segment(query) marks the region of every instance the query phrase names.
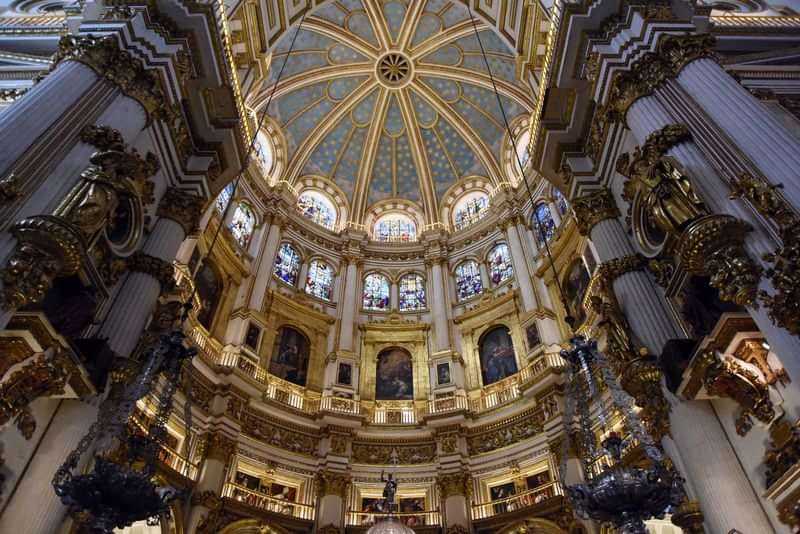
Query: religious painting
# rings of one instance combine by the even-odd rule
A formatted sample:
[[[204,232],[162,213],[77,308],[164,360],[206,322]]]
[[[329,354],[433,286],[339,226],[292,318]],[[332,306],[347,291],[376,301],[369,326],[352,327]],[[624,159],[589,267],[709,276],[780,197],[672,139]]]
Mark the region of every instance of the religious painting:
[[[670,299],[677,312],[680,319],[690,338],[698,340],[709,334],[716,325],[722,315],[727,312],[745,311],[743,308],[733,303],[720,300],[718,290],[710,286],[708,277],[690,276],[685,280],[676,296]]]
[[[208,330],[211,326],[220,299],[222,288],[222,281],[214,268],[209,263],[205,263],[199,271],[196,277],[196,292],[199,297],[202,307],[197,314],[197,318],[200,324]]]
[[[377,359],[376,382],[376,400],[413,400],[413,384],[412,361],[411,355],[405,350],[398,348],[390,348],[381,352]]]
[[[584,250],[583,257],[586,264],[588,270],[590,274],[594,273],[596,266],[597,268],[597,263],[592,250],[589,244],[587,243]]]
[[[245,345],[255,351],[258,351],[259,345],[259,338],[261,333],[261,329],[257,325],[250,323],[247,330],[245,338]]]
[[[482,377],[484,386],[494,383],[516,373],[518,369],[512,340],[508,329],[502,325],[491,329],[482,336],[479,343],[479,353]]]
[[[337,383],[342,385],[346,385],[348,386],[352,385],[352,365],[349,363],[339,363],[337,373]]]
[[[285,325],[279,330],[272,358],[269,367],[270,374],[298,385],[305,386],[310,350],[310,343],[306,336],[301,332]]]
[[[534,348],[540,344],[541,344],[541,340],[536,323],[532,322],[526,329],[526,336],[529,350]]]
[[[549,483],[551,481],[550,476],[548,471],[543,472],[526,477],[526,485],[528,490],[532,490]]]
[[[361,502],[361,510],[365,515],[361,515],[361,525],[369,525],[374,524],[377,518],[374,514],[379,514],[384,512],[384,503],[382,498],[362,497]]]
[[[513,482],[509,482],[504,484],[496,486],[490,488],[490,495],[491,501],[497,501],[505,499],[514,495],[516,491],[515,486]],[[496,503],[494,506],[495,513],[503,513],[509,510],[509,501]]]
[[[450,367],[449,363],[439,363],[437,366],[437,385],[443,385],[451,383]]]
[[[422,512],[421,515],[401,516],[401,520],[405,525],[410,527],[421,526],[425,524],[425,517],[423,513],[425,510],[425,502],[424,498],[401,498],[399,501],[399,511],[402,513],[407,513]]]
[[[575,326],[581,325],[586,318],[586,311],[583,305],[583,299],[590,282],[590,276],[583,261],[579,257],[571,265],[563,285],[566,294],[568,310],[570,314],[575,320]]]

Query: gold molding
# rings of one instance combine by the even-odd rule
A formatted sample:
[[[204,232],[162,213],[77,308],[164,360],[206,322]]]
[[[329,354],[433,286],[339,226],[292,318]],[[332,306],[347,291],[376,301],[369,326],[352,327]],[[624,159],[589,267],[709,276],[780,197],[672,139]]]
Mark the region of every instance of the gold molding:
[[[612,194],[609,189],[603,189],[580,197],[574,198],[571,203],[580,235],[589,236],[592,228],[600,222],[609,219],[616,219],[621,215]]]

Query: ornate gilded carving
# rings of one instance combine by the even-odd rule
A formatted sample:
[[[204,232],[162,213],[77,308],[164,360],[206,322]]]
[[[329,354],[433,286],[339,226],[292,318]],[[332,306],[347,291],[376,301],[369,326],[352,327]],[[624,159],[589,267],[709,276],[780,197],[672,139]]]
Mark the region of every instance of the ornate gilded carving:
[[[7,204],[18,198],[22,195],[18,178],[14,173],[12,173],[0,179],[0,206]]]
[[[574,211],[579,232],[583,235],[589,235],[590,231],[595,225],[603,220],[617,218],[620,214],[612,194],[607,188],[584,196],[579,197],[572,200],[572,207]]]
[[[773,185],[768,183],[765,178],[744,174],[733,184],[732,198],[747,199],[759,213],[773,222],[778,229],[783,246],[771,254],[764,255],[764,259],[769,265],[766,275],[777,293],[771,294],[763,290],[759,292],[759,299],[765,305],[771,320],[794,335],[800,335],[800,218],[779,192],[783,184]]]
[[[790,384],[791,380],[784,367],[773,368],[768,359],[769,350],[764,345],[764,340],[759,338],[743,340],[735,351],[733,356],[745,362],[756,366],[763,375],[767,385],[776,385],[778,382],[783,385]]]
[[[76,273],[80,267],[85,244],[82,236],[77,229],[57,217],[47,216],[36,216],[22,220],[11,227],[10,231],[16,237],[18,244],[2,273],[3,286],[2,299],[4,309],[14,309],[41,301],[57,276],[66,276]]]
[[[436,456],[436,443],[398,444],[383,444],[367,442],[352,442],[352,461],[356,463],[388,465],[396,461],[401,464],[422,464],[435,462]]]
[[[160,201],[157,212],[158,216],[173,220],[181,225],[187,235],[191,233],[197,225],[202,214],[203,206],[203,199],[180,189],[171,187],[167,189]]]
[[[458,446],[459,432],[451,432],[437,433],[436,439],[442,454],[453,454],[458,452]]]
[[[628,273],[636,271],[643,270],[647,261],[640,253],[611,259],[602,263],[598,268],[599,275],[603,278],[603,282],[608,288],[612,287],[614,281],[621,276]]]
[[[62,37],[53,61],[54,67],[63,61],[71,60],[81,62],[115,85],[125,94],[141,104],[150,120],[163,109],[168,100],[162,89],[157,74],[144,68],[141,61],[135,58],[127,50],[122,50],[115,36],[67,35]]]
[[[108,126],[88,125],[81,130],[79,136],[79,140],[102,150],[108,150],[115,146],[120,147],[124,147],[124,140],[119,131]]]
[[[469,534],[469,530],[465,527],[461,525],[452,525],[447,527],[446,534]]]
[[[530,410],[507,420],[470,430],[467,439],[467,446],[469,454],[483,454],[510,445],[529,438],[542,431],[543,415],[540,411]]]
[[[245,406],[241,416],[242,432],[270,445],[297,453],[311,456],[316,455],[319,448],[319,439],[315,436],[290,429],[258,415]]]
[[[621,385],[634,399],[637,405],[641,408],[640,417],[647,430],[657,442],[670,433],[670,406],[664,395],[662,388],[662,381],[663,373],[661,367],[656,360],[640,350],[639,357],[629,362],[625,367],[620,376]]]
[[[237,448],[237,444],[236,440],[218,431],[206,434],[205,439],[205,445],[204,452],[205,458],[215,460],[227,464],[232,455],[234,454]]]
[[[765,459],[766,471],[766,488],[770,488],[774,484],[788,471],[800,463],[800,428],[797,423],[793,425],[785,421],[780,421],[770,430],[771,440]]]
[[[151,256],[142,252],[137,252],[126,259],[127,268],[132,272],[137,272],[147,274],[158,280],[161,286],[162,292],[167,292],[172,290],[174,286],[174,266],[170,263],[157,257]]]
[[[443,501],[452,496],[468,496],[470,491],[470,476],[465,473],[456,473],[452,474],[445,474],[437,476],[437,485],[439,489],[441,497]]]
[[[347,490],[351,482],[350,476],[346,473],[338,473],[326,470],[321,472],[318,477],[319,491],[321,496],[333,495],[338,496],[344,499],[347,494]]]
[[[756,374],[731,360],[718,358],[714,348],[709,348],[700,355],[697,364],[700,369],[706,391],[711,395],[733,399],[739,405],[740,409],[736,422],[737,434],[745,436],[753,426],[751,416],[766,424],[770,423],[775,416],[775,410],[768,391],[768,386],[760,381]]]
[[[30,440],[36,428],[36,422],[29,407],[30,403],[40,397],[62,394],[72,368],[68,361],[59,351],[52,355],[44,355],[26,364],[17,370],[6,380],[0,386],[0,427],[12,420],[25,438]]]
[[[685,534],[704,534],[705,530],[703,526],[704,518],[703,514],[698,502],[686,500],[671,516],[671,522],[675,525],[682,529]]]
[[[348,443],[349,441],[348,436],[340,434],[332,434],[330,438],[330,449],[333,454],[343,455],[347,453]]]

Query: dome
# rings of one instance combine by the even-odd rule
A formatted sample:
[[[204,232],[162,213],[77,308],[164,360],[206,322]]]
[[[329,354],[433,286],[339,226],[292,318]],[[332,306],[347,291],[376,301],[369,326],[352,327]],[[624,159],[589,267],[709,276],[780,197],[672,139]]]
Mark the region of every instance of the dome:
[[[414,534],[415,531],[409,527],[399,522],[393,518],[388,518],[377,523],[367,530],[367,534]]]
[[[493,186],[509,181],[503,160],[506,133],[503,112],[510,123],[531,113],[535,96],[529,87],[517,80],[515,54],[498,34],[476,18],[478,38],[465,5],[444,0],[426,2],[422,9],[410,8],[405,2],[391,1],[379,4],[381,8],[365,7],[361,0],[326,4],[310,13],[299,30],[288,31],[274,47],[269,79],[251,105],[260,112],[271,94],[278,72],[286,64],[268,113],[287,148],[288,161],[285,179],[296,187],[304,177],[323,177],[343,191],[351,208],[351,220],[363,225],[372,205],[400,199],[415,204],[424,215],[424,225],[441,221],[439,208],[451,187],[468,177],[480,177]],[[480,46],[484,47],[503,107],[499,106]],[[295,38],[294,52],[287,54]]]

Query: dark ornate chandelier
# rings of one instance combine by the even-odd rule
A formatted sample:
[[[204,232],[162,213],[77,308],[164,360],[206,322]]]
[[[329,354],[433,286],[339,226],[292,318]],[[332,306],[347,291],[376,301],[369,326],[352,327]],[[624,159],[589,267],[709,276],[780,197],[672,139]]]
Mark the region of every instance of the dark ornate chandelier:
[[[604,356],[597,348],[596,341],[579,336],[574,336],[569,349],[561,351],[561,355],[571,363],[567,384],[566,402],[564,423],[567,437],[581,451],[584,482],[564,487],[579,516],[613,524],[621,534],[647,534],[644,521],[651,518],[661,518],[671,509],[677,508],[684,500],[683,479],[665,464],[663,455],[633,410],[634,401],[621,387],[612,373]],[[605,385],[612,410],[617,410],[622,414],[631,437],[639,443],[647,460],[636,466],[627,466],[621,461],[624,439],[615,432],[606,432],[605,399],[600,394],[595,380],[599,377]],[[591,413],[592,408],[597,411],[603,438],[598,445]],[[566,472],[566,454],[562,454],[561,475],[562,481]],[[610,459],[609,465],[601,467],[604,459]]]

